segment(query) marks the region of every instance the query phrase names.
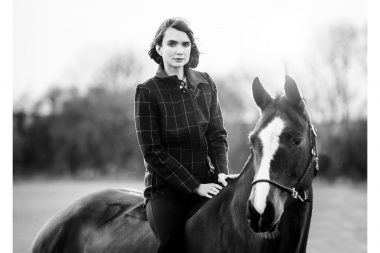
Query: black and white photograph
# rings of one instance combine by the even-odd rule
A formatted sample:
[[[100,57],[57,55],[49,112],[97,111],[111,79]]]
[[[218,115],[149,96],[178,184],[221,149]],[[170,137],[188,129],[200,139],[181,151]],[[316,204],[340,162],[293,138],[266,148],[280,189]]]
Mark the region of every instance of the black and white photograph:
[[[368,117],[368,86],[368,11],[367,1],[353,0],[183,1],[69,0],[13,0],[12,5],[12,79],[7,85],[11,87],[11,131],[8,135],[11,142],[9,201],[11,253],[83,253],[87,252],[112,253],[179,253],[307,253],[367,253],[368,249],[368,201]]]

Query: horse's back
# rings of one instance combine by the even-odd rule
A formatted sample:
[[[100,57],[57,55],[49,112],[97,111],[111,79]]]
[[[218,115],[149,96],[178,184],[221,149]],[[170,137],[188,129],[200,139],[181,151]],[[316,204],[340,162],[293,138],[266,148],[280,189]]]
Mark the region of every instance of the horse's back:
[[[75,202],[62,212],[53,217],[41,230],[34,240],[32,251],[33,253],[52,252],[133,252],[143,249],[140,247],[155,247],[156,242],[153,234],[146,219],[145,209],[143,207],[143,200],[142,193],[134,190],[113,189],[109,189],[85,196]]]

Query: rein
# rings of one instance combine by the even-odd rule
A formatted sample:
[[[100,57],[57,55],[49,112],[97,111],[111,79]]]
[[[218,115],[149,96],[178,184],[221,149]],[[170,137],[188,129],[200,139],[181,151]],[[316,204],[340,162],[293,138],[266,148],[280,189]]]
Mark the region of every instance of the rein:
[[[295,199],[297,199],[303,203],[309,200],[309,197],[306,190],[310,184],[312,180],[319,170],[318,159],[319,161],[318,154],[316,143],[316,139],[317,135],[315,127],[311,123],[308,119],[309,134],[309,138],[311,142],[311,156],[308,164],[302,175],[294,187],[288,187],[274,181],[265,179],[261,179],[252,181],[251,185],[254,186],[255,184],[265,182],[273,185],[284,191],[288,192]],[[312,177],[308,176],[312,171],[314,174]],[[303,196],[299,193],[303,190]]]

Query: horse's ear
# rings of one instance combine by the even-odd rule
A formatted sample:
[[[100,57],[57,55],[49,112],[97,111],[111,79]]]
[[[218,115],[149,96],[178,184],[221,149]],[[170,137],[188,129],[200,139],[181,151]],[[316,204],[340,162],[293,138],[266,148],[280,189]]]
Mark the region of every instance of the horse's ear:
[[[299,91],[296,83],[290,76],[286,75],[285,78],[285,89],[284,87],[285,93],[290,103],[294,106],[299,107],[303,109],[304,107],[304,102]]]
[[[258,107],[262,110],[272,101],[272,98],[263,87],[261,83],[258,78],[259,77],[256,77],[253,82],[252,87],[253,96],[256,103]]]

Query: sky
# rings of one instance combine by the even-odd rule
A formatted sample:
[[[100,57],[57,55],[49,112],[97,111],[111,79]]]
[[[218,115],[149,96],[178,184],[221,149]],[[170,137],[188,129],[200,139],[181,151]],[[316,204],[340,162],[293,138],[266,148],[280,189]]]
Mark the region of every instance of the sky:
[[[153,76],[156,67],[146,54],[150,43],[160,23],[168,17],[183,17],[189,21],[197,39],[198,45],[202,53],[198,69],[216,74],[228,72],[240,67],[250,70],[255,65],[255,75],[273,75],[282,80],[284,71],[284,61],[290,66],[299,66],[310,50],[310,46],[318,33],[330,24],[346,21],[355,24],[364,24],[366,20],[366,1],[356,0],[314,0],[218,1],[162,1],[90,0],[14,0],[14,76],[13,97],[16,102],[21,98],[37,99],[52,85],[66,86],[76,82],[84,86],[90,81],[91,76],[112,53],[131,48],[146,66],[146,72]]]

